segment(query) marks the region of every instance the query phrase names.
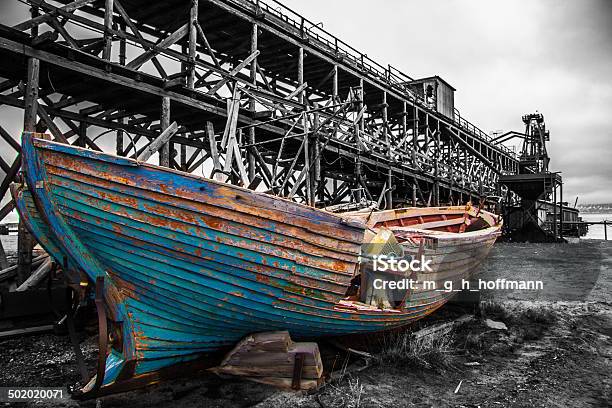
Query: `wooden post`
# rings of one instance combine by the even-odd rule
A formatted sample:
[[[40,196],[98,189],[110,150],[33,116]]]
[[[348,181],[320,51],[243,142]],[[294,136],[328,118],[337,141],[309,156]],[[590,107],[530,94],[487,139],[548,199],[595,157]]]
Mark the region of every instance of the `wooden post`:
[[[358,155],[355,161],[355,166],[354,175],[355,179],[354,186],[356,190],[355,191],[355,199],[357,203],[361,202],[362,195],[360,189],[361,187],[360,182],[362,171],[362,166],[361,161],[359,156]]]
[[[407,104],[404,100],[403,103],[402,115],[401,126],[401,138],[402,142],[406,143],[407,133]]]
[[[333,74],[332,89],[332,95],[334,103],[336,103],[338,99],[338,76],[339,72],[338,69],[338,65],[336,64],[333,69],[334,70]]]
[[[309,132],[309,113],[307,107],[302,117],[302,126],[304,134],[304,165],[307,173],[305,182],[306,184],[306,200],[308,205],[314,205],[313,198],[314,196],[311,183],[312,179],[312,170],[310,167],[310,145],[309,141],[310,137]],[[297,76],[298,88],[301,89],[298,95],[298,99],[301,104],[305,104],[306,96],[304,88],[303,90],[304,78],[304,49],[300,46],[298,53],[298,69]]]
[[[248,170],[249,181],[252,182],[256,176],[256,158],[254,154],[247,150]],[[258,49],[258,25],[253,23],[252,27],[250,53],[255,53]],[[253,85],[256,85],[257,81],[257,69],[258,59],[256,56],[251,63],[250,70],[250,80]],[[248,141],[249,144],[254,144],[256,140],[255,127],[253,126],[249,127]],[[251,96],[249,103],[249,109],[254,115],[256,108],[256,100]]]
[[[430,116],[428,112],[425,112],[425,130],[423,134],[424,136],[424,148],[426,153],[429,153],[430,132]]]
[[[196,26],[198,19],[198,0],[191,0],[190,16],[189,33],[189,51],[188,82],[188,86],[190,89],[194,89],[195,81],[195,63],[197,40],[197,31]]]
[[[414,108],[413,129],[412,141],[413,147],[412,153],[413,163],[416,167],[417,163],[417,158],[418,140],[419,116],[418,118],[419,111],[415,104]]]
[[[161,128],[162,133],[166,129],[170,126],[170,101],[169,97],[162,97],[161,114],[160,120]],[[170,167],[170,160],[169,143],[165,142],[159,152],[159,166]]]
[[[27,77],[27,81],[25,95],[24,126],[24,130],[32,132],[36,130],[38,103],[38,89],[39,79],[40,63],[38,59],[32,58],[28,58]]]
[[[383,130],[383,135],[388,151],[389,165],[386,184],[387,188],[386,195],[386,209],[393,209],[393,182],[392,165],[393,161],[390,137],[388,130],[388,113],[387,94],[386,90],[383,94],[382,108]]]
[[[365,98],[364,81],[362,77],[360,80],[360,85],[361,94],[359,107],[360,111],[363,109],[364,105]],[[360,132],[364,132],[365,128],[365,115],[362,115],[360,120],[359,127]]]
[[[110,31],[112,30],[113,14],[114,4],[113,6],[114,0],[105,0],[104,26],[104,38],[103,59],[109,61],[111,60],[112,44],[112,35]]]
[[[607,220],[604,220],[603,224],[604,226],[604,237],[606,241],[608,240],[607,229]]]
[[[304,82],[304,50],[301,46],[298,51],[298,55],[297,68],[298,69],[297,76],[298,87],[302,86]],[[304,103],[304,91],[303,89],[299,92],[298,97],[298,99],[300,103]]]
[[[319,139],[319,135],[318,131],[320,124],[320,117],[318,112],[314,112],[314,128],[316,132],[313,136],[313,154],[314,160],[313,179],[312,183],[313,189],[313,194],[312,201],[314,206],[316,202],[317,197],[319,201],[324,201],[325,198],[323,192],[322,184],[321,176],[322,178],[321,165],[321,143]]]
[[[312,179],[312,170],[310,164],[311,151],[310,140],[310,126],[308,116],[309,118],[309,110],[307,107],[304,116],[303,120],[304,140],[304,165],[306,173],[305,181],[306,185],[306,199],[308,205],[313,206],[314,204],[314,194],[311,183]],[[300,182],[299,177],[296,182]]]
[[[468,159],[467,148],[465,147],[460,148],[463,153],[463,167],[464,175],[469,181],[470,177],[469,170]],[[471,194],[470,196],[470,203],[471,201]]]
[[[361,189],[362,167],[360,156],[361,152],[361,144],[359,140],[363,131],[364,131],[365,123],[363,115],[362,115],[357,127],[356,132],[356,139],[355,141],[359,149],[359,153],[355,160],[355,198],[358,204],[360,203],[362,198]],[[361,112],[364,106],[364,94],[363,87],[364,83],[363,79],[360,79],[360,101],[358,105],[358,111]]]
[[[33,58],[29,58],[27,69],[27,81],[25,93],[24,126],[25,131],[33,132],[36,130],[38,103],[40,60]],[[18,260],[17,283],[19,286],[28,279],[31,274],[32,253],[33,239],[26,227],[22,219],[20,217],[18,228]]]
[[[124,155],[124,144],[123,146],[124,131],[120,128],[116,133],[116,154],[122,156]],[[120,65],[126,65],[126,39],[121,37],[119,45],[119,61]],[[121,21],[120,26],[121,31],[126,32],[126,24]],[[123,117],[118,120],[123,125],[125,125],[126,119]]]

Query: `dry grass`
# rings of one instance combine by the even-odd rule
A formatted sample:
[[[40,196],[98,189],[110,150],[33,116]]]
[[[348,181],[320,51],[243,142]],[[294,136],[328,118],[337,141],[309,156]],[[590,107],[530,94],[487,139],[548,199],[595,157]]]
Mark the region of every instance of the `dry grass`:
[[[540,307],[535,307],[523,310],[513,319],[519,328],[519,338],[526,341],[530,341],[537,340],[543,337],[548,328],[557,321],[557,317],[554,311]]]
[[[483,317],[489,318],[492,320],[499,320],[504,321],[509,318],[509,314],[505,306],[500,303],[488,300],[490,301],[485,301],[481,302],[480,306]]]
[[[543,325],[548,326],[556,322],[557,318],[555,312],[549,309],[542,307],[538,307],[536,308],[530,308],[525,310],[520,314],[519,319],[524,320]]]
[[[328,383],[325,388],[325,391],[317,396],[320,405],[329,408],[334,408],[338,407],[347,408],[359,408],[363,406],[364,400],[364,388],[359,379],[348,375],[335,384],[333,383]]]
[[[452,330],[445,333],[435,333],[420,337],[415,337],[410,332],[396,333],[390,333],[384,337],[382,350],[375,357],[378,363],[399,367],[405,367],[418,368],[430,370],[443,371],[448,368],[452,367],[454,358],[453,353],[453,347],[454,341]]]
[[[463,349],[466,350],[477,351],[481,351],[485,348],[484,346],[482,333],[469,332],[465,337],[465,340],[463,345]]]

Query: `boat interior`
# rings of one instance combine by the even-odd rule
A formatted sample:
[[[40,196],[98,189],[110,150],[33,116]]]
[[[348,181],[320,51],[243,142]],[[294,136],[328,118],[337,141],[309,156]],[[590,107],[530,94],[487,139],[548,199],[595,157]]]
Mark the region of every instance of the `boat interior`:
[[[387,290],[373,290],[372,285],[373,276],[378,275],[372,268],[372,260],[375,255],[388,254],[407,258],[420,257],[426,249],[436,249],[438,239],[461,239],[463,234],[474,233],[497,227],[501,221],[500,217],[468,204],[464,206],[415,208],[409,208],[379,211],[368,209],[344,213],[342,216],[362,221],[369,227],[364,242],[361,265],[357,275],[352,280],[345,299],[340,303],[339,307],[363,312],[372,311],[395,313],[403,311],[409,291],[405,290],[398,295]],[[395,279],[410,278],[409,274],[405,276],[395,276]]]

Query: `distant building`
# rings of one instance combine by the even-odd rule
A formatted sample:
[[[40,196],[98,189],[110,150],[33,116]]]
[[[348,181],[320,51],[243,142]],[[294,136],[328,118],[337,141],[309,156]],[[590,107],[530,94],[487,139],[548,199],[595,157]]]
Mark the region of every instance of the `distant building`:
[[[454,92],[457,90],[439,76],[433,76],[412,81],[407,84],[409,88],[424,100],[430,108],[446,116],[451,119],[454,119]]]

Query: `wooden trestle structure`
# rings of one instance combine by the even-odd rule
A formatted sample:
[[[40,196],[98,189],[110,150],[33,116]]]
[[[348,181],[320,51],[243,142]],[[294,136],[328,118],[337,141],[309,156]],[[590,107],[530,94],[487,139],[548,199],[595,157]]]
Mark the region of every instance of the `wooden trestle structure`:
[[[517,173],[519,163],[513,153],[454,112],[450,117],[437,111],[408,86],[414,80],[391,66],[382,66],[303,17],[273,0],[162,0],[153,2],[140,0],[10,0],[31,17],[20,23],[0,21],[0,104],[23,109],[25,130],[50,133],[55,141],[138,158],[151,141],[176,122],[175,134],[159,153],[159,164],[254,188],[320,207],[367,201],[378,202],[382,208],[463,203],[499,193],[498,175]],[[0,160],[1,169],[7,174],[0,188],[3,197],[20,169],[20,155],[11,163]],[[21,279],[29,275],[29,245],[26,230],[20,228]],[[19,134],[10,134],[0,125],[0,136],[18,153]],[[13,208],[10,202],[0,212],[2,219]]]

